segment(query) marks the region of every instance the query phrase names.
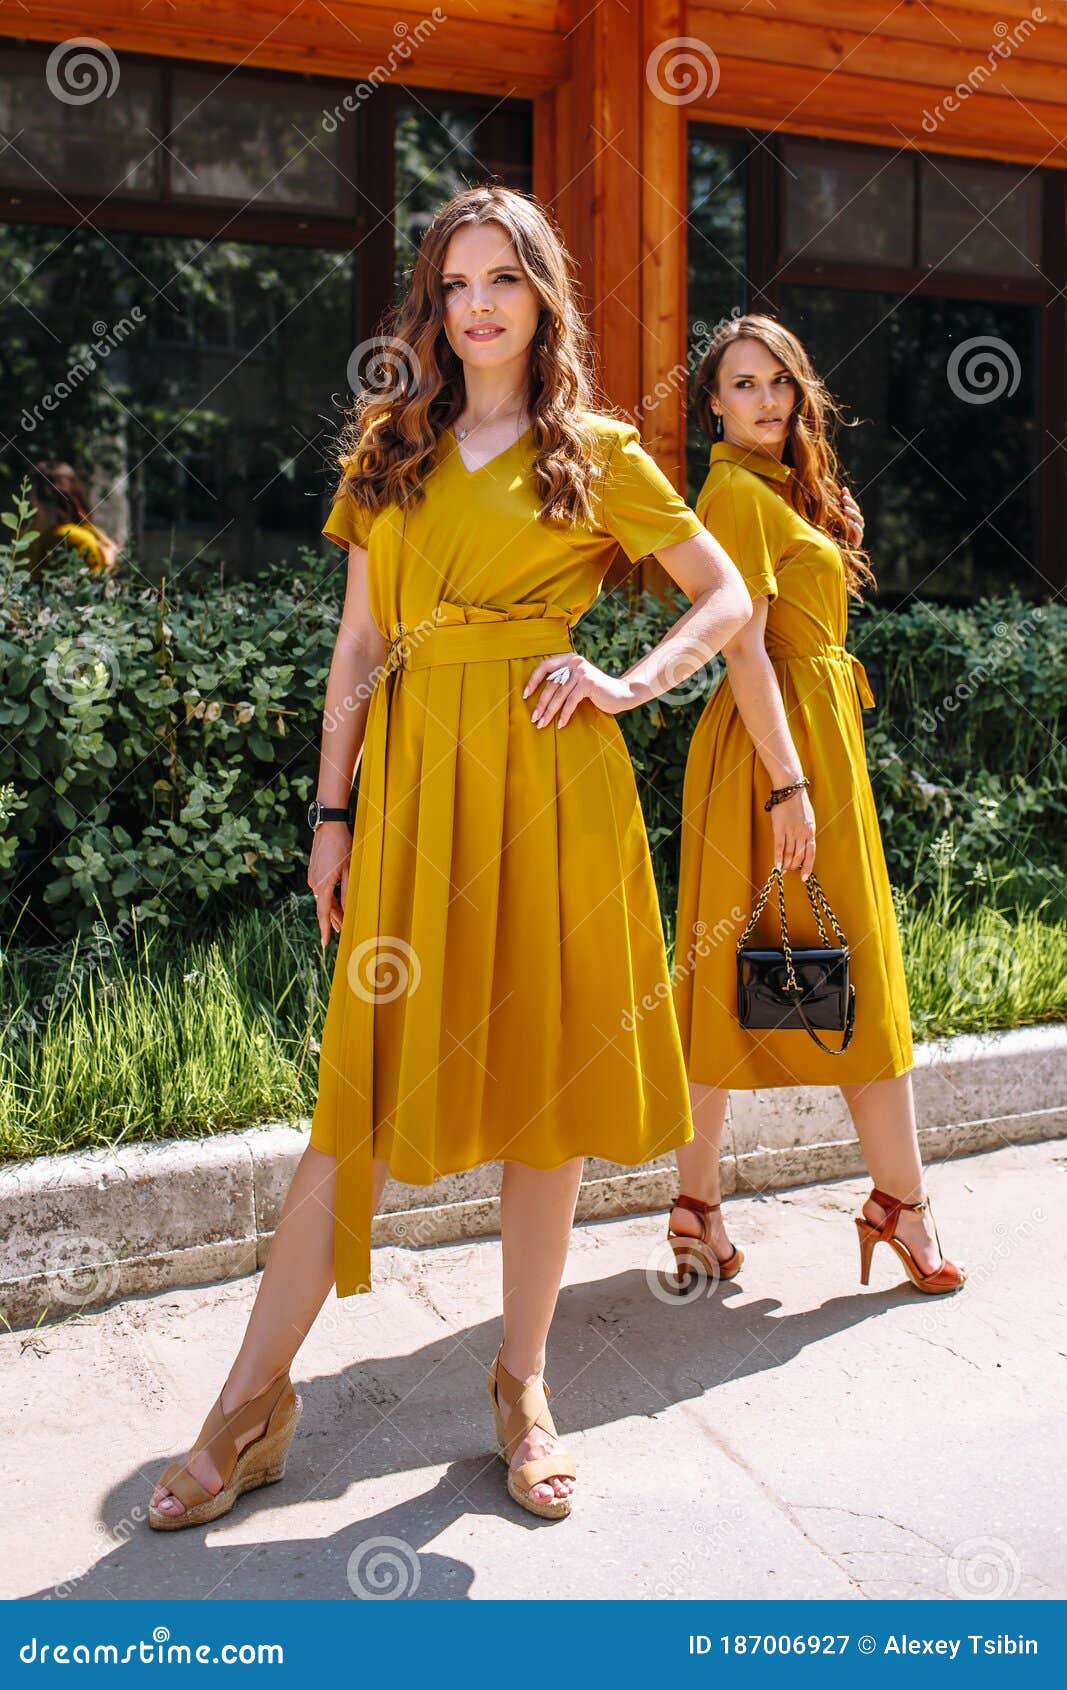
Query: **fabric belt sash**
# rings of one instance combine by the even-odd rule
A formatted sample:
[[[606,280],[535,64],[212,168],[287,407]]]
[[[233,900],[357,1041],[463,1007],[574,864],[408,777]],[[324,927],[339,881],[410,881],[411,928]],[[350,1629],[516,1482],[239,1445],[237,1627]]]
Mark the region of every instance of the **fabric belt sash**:
[[[874,708],[876,703],[865,669],[861,661],[842,645],[829,644],[809,652],[792,651],[785,649],[777,649],[771,644],[767,645],[768,654],[773,661],[790,661],[828,658],[851,665],[862,709]]]
[[[373,1063],[375,994],[380,918],[389,709],[400,671],[441,665],[549,655],[574,649],[567,614],[544,615],[545,605],[514,605],[507,611],[445,605],[437,608],[455,619],[435,621],[410,631],[401,623],[393,624],[390,647],[369,701],[354,831],[362,845],[356,886],[349,884],[356,935],[374,936],[349,953],[343,1049],[352,1052],[355,1075],[345,1074],[336,1115],[335,1260],[336,1294],[341,1297],[371,1289],[372,1165],[374,1135]]]

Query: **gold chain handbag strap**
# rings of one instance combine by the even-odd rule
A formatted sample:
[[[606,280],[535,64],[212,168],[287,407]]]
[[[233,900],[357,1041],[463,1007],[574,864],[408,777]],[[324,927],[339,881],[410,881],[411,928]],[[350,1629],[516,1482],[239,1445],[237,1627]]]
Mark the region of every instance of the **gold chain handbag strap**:
[[[737,942],[738,954],[742,950],[766,903],[772,883],[776,882],[781,941],[786,963],[786,990],[798,996],[797,1010],[810,1036],[827,1054],[842,1055],[851,1040],[855,998],[855,985],[849,984],[849,998],[844,1040],[841,1047],[836,1049],[826,1045],[809,1022],[800,999],[801,991],[793,969],[792,952],[787,929],[782,869],[774,865],[758,898],[752,914]],[[823,921],[823,913],[827,917],[847,957],[849,953],[847,940],[834,915],[823,889],[813,870],[804,883],[823,946],[832,949]]]

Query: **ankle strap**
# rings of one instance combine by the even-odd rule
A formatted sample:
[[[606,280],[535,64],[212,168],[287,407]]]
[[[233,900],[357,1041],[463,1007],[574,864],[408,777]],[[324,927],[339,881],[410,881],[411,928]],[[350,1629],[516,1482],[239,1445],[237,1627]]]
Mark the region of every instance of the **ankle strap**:
[[[874,1201],[887,1210],[887,1219],[901,1209],[921,1211],[927,1208],[929,1199],[926,1197],[915,1203],[905,1203],[901,1199],[894,1197],[875,1186],[870,1193],[870,1199]]]
[[[708,1203],[702,1200],[681,1193],[674,1201],[673,1206],[689,1210],[701,1215],[719,1210],[722,1207],[720,1203]]]

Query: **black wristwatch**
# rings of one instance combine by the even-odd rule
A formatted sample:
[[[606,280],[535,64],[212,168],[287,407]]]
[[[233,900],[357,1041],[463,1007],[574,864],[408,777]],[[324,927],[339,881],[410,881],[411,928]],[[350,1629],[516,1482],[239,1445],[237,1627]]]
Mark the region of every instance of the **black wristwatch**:
[[[324,807],[316,797],[309,805],[307,813],[307,820],[309,828],[314,832],[321,823],[327,821],[342,821],[349,822],[349,808]]]

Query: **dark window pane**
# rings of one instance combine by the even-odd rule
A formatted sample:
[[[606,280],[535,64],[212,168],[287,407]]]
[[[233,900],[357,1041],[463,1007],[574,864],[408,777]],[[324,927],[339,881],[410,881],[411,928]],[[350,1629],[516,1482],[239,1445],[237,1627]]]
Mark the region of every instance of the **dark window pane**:
[[[175,67],[172,102],[173,115],[171,185],[177,197],[251,203],[258,209],[297,208],[335,216],[353,210],[355,194],[351,179],[349,127],[360,119],[358,113],[344,114],[332,133],[322,124],[323,109],[332,111],[337,102],[326,96],[336,91],[334,84],[312,85],[231,74],[221,65],[216,72]]]
[[[5,502],[32,461],[49,455],[76,462],[90,484],[100,525],[129,545],[134,565],[150,574],[194,580],[225,565],[227,574],[254,575],[267,559],[293,556],[296,545],[318,543],[341,403],[347,401],[346,361],[354,341],[353,256],[315,249],[194,240],[111,231],[106,239],[87,227],[74,232],[26,224],[0,227],[0,282],[17,288],[5,322],[5,360],[0,372],[0,404],[9,420],[7,445],[0,457],[0,496]],[[91,368],[86,357],[86,324],[108,324],[110,346]],[[60,394],[62,401],[45,410],[36,401],[41,394]],[[110,333],[124,319],[128,329]]]
[[[986,162],[939,157],[921,159],[921,262],[929,268],[1018,276],[1030,280],[1040,280],[1041,234],[1041,175],[1036,171],[1010,168]]]
[[[911,156],[874,148],[857,148],[786,136],[781,139],[783,218],[783,257],[910,265],[913,261],[914,166]]]
[[[157,66],[121,61],[96,49],[75,49],[63,43],[49,63],[51,48],[0,49],[0,138],[0,183],[41,192],[51,189],[65,194],[92,193],[102,198],[112,194],[152,195],[159,191],[162,154],[158,143],[162,124],[161,79]]]
[[[840,457],[867,519],[866,540],[882,595],[890,601],[905,595],[961,600],[985,593],[1002,593],[1014,582],[1025,593],[1038,593],[1044,585],[1034,568],[1038,453],[1038,307],[790,286],[782,289],[781,318],[808,345],[820,373],[860,426],[840,431]]]
[[[691,126],[688,147],[688,347],[690,377],[695,372],[713,331],[733,310],[744,310],[746,295],[745,145],[742,140],[718,140],[712,131]],[[690,410],[687,444],[687,465],[690,499],[695,498],[706,476],[710,444],[699,431]]]

